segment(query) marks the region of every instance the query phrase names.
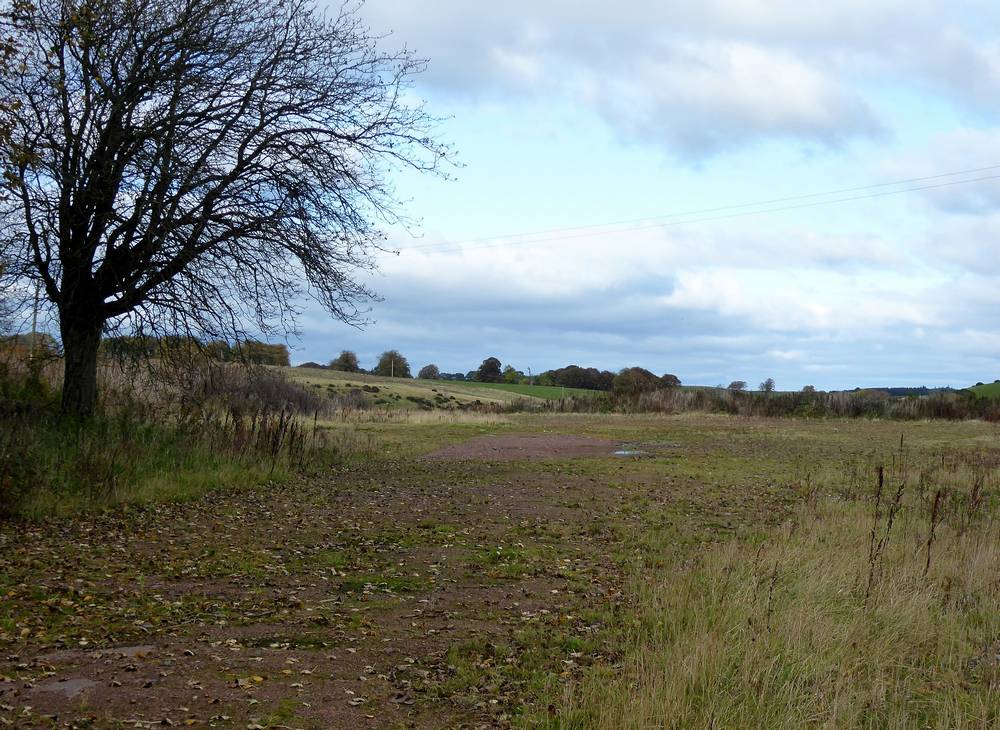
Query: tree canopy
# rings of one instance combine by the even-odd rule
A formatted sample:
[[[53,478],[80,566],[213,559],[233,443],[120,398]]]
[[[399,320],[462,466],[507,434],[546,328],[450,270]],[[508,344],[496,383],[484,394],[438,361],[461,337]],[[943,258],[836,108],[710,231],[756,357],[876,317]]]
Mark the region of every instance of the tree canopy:
[[[681,381],[677,375],[667,373],[660,377],[659,384],[661,388],[677,388],[681,386]]]
[[[500,360],[495,357],[487,357],[481,364],[475,374],[475,380],[482,382],[487,382],[498,383],[503,381],[503,377],[501,368],[502,364]]]
[[[409,364],[406,358],[396,350],[389,350],[382,353],[379,358],[374,371],[375,375],[387,377],[408,378],[412,377]]]
[[[575,365],[571,365],[564,367],[544,372],[539,378],[541,383],[573,388],[579,388],[608,391],[612,389],[615,374],[609,371],[600,371],[595,368],[585,368]]]
[[[525,380],[524,373],[516,369],[512,365],[508,364],[502,369],[502,381],[509,384],[518,384]]]
[[[421,379],[427,379],[436,380],[441,378],[441,374],[438,367],[433,364],[429,364],[421,368],[417,377]]]
[[[356,373],[361,371],[361,369],[358,358],[355,352],[348,350],[342,350],[338,357],[330,361],[329,367],[334,370]]]
[[[656,390],[660,385],[659,378],[649,371],[639,366],[622,369],[614,379],[613,391],[616,395],[637,396],[642,393]]]

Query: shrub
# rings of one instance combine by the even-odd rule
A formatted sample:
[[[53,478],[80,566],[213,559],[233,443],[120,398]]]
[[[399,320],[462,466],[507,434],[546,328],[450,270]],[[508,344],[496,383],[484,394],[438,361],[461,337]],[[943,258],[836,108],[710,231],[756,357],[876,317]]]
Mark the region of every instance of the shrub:
[[[326,451],[324,436],[304,417],[332,413],[337,404],[288,380],[282,373],[267,369],[212,363],[181,371],[155,362],[132,371],[105,365],[100,372],[103,396],[97,414],[83,421],[58,415],[58,394],[48,373],[39,375],[0,367],[0,515],[36,517],[117,503],[192,497],[218,486],[262,483],[302,468]]]

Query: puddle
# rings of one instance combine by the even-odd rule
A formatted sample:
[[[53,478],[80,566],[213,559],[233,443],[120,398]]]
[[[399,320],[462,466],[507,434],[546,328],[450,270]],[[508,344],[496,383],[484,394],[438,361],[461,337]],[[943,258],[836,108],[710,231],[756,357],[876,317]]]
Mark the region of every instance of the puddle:
[[[74,697],[98,686],[98,682],[83,678],[72,678],[74,679],[59,680],[53,681],[44,684],[36,685],[35,690],[42,692],[56,692],[68,698]]]
[[[622,457],[639,456],[650,456],[649,452],[640,450],[619,449],[613,452],[614,456]]]
[[[144,658],[155,651],[155,647],[151,645],[138,645],[134,646],[124,646],[111,649],[107,653],[115,654],[127,658]]]

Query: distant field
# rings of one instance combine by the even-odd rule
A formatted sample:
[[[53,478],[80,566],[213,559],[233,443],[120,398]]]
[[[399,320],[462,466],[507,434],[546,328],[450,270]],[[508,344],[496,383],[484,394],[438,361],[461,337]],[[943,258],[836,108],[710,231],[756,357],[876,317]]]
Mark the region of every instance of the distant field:
[[[517,400],[552,400],[570,395],[593,396],[599,391],[553,386],[536,386],[455,381],[390,378],[324,369],[293,367],[283,369],[291,378],[312,388],[333,395],[359,392],[370,406],[403,410],[438,408],[458,408],[477,403],[507,403]]]
[[[969,389],[979,397],[986,398],[1000,398],[1000,383],[988,383],[983,385],[970,387]]]
[[[545,399],[557,399],[572,395],[581,396],[595,396],[601,391],[577,388],[565,388],[558,386],[527,385],[498,383],[488,383],[460,381],[458,384],[477,389],[501,390],[521,395]],[[439,383],[442,381],[417,381],[425,383]]]

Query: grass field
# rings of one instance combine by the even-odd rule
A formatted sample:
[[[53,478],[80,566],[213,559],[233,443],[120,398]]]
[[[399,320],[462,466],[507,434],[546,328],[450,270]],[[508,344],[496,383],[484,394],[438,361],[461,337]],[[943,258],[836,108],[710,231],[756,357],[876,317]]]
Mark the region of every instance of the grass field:
[[[597,391],[549,386],[518,385],[456,381],[391,378],[313,368],[288,368],[283,370],[293,379],[321,392],[339,395],[353,391],[369,405],[390,409],[411,410],[437,408],[458,408],[478,403],[510,403],[517,400],[542,401],[570,396],[594,396]]]
[[[572,396],[585,397],[597,395],[600,391],[577,388],[566,388],[558,386],[524,385],[519,384],[466,382],[467,386],[478,389],[497,390],[509,392],[524,396],[545,399],[557,399]]]
[[[982,422],[754,419],[703,415],[659,416],[426,413],[401,410],[396,418],[320,423],[340,455],[314,475],[213,491],[204,498],[0,526],[0,720],[14,727],[76,726],[107,727],[163,725],[274,728],[536,727],[541,728],[755,727],[990,728],[1000,724],[1000,537],[997,518],[1000,444],[996,427]],[[547,443],[552,451],[524,461],[499,448],[505,438]],[[444,446],[468,456],[427,459]],[[610,454],[620,446],[643,454],[625,459]],[[578,453],[567,449],[575,440],[594,445]]]
[[[1000,383],[987,383],[980,386],[973,386],[968,389],[978,396],[984,398],[1000,398]]]

